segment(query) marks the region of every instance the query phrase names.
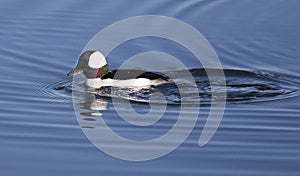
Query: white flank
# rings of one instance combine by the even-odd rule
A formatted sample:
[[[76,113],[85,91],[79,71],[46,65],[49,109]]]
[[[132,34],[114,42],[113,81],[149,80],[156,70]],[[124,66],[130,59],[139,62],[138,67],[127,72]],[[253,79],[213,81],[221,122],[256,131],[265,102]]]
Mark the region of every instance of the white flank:
[[[96,69],[98,69],[106,65],[107,64],[106,60],[104,56],[101,52],[97,51],[96,51],[90,55],[88,64],[89,66],[90,67]]]
[[[124,80],[120,80],[106,79],[96,78],[94,79],[87,79],[86,81],[86,85],[92,88],[98,88],[108,86],[118,87],[123,88],[139,88],[148,87],[152,85],[158,85],[164,83],[166,83],[166,81],[162,80],[150,80],[145,78],[141,78]]]

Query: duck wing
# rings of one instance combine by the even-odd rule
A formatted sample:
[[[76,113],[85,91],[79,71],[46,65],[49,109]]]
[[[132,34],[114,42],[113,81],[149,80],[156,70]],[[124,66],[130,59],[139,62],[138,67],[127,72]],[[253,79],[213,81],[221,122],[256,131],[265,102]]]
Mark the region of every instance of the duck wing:
[[[140,70],[114,70],[107,73],[107,74],[102,77],[102,79],[106,79],[108,78],[122,80],[130,79],[141,78],[146,78],[151,80],[160,79],[167,81],[169,81],[170,78],[166,76],[159,73],[149,72],[144,71]]]

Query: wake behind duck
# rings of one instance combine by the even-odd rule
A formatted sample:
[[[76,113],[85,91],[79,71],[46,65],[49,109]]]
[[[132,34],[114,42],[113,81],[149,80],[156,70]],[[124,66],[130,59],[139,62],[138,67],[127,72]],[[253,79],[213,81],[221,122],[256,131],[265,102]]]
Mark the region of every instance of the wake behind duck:
[[[161,97],[155,97],[155,93],[160,92],[165,96],[164,99],[171,104],[181,104],[182,97],[188,104],[193,104],[194,100],[189,94],[189,85],[185,76],[186,71],[179,71],[181,70],[160,73],[148,72],[140,70],[117,70],[109,71],[107,61],[101,52],[97,51],[87,51],[80,55],[77,65],[67,76],[73,76],[83,72],[84,79],[81,78],[79,82],[96,91],[90,91],[98,97],[117,97],[123,99],[128,99],[137,102],[149,102],[150,98],[158,103],[162,101]],[[298,95],[299,83],[298,78],[294,78],[287,75],[281,75],[276,73],[265,71],[255,71],[235,70],[225,69],[224,72],[226,76],[226,89],[221,88],[217,91],[226,91],[227,96],[226,101],[231,103],[238,102],[257,102],[274,100],[296,96]],[[200,68],[189,70],[193,77],[198,89],[201,102],[209,105],[212,99],[222,100],[225,97],[211,96],[210,82],[205,71],[208,69]],[[71,90],[68,86],[59,86],[58,90]],[[187,97],[183,97],[177,88],[181,87],[183,92],[187,93]],[[172,80],[168,77],[163,75],[172,75]],[[177,80],[178,85],[173,82]],[[72,83],[68,82],[67,85]]]

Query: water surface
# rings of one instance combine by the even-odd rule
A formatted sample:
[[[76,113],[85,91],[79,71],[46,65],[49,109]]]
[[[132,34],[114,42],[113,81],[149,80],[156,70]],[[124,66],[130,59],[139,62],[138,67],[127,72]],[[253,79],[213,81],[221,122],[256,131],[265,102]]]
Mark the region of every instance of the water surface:
[[[13,1],[0,1],[0,54],[1,58],[0,93],[0,137],[1,143],[0,152],[1,158],[0,175],[124,175],[263,175],[299,175],[300,148],[299,89],[299,45],[300,37],[298,33],[300,21],[299,2],[295,0],[287,1],[276,0],[272,1],[230,1],[137,1],[133,0],[92,2],[80,1],[56,1],[42,2],[31,0],[25,2]],[[187,22],[201,32],[210,42],[215,49],[224,67],[227,71],[228,101],[224,116],[217,133],[205,147],[199,147],[197,143],[209,111],[209,88],[200,87],[204,104],[207,99],[207,106],[201,106],[199,118],[193,131],[186,141],[173,152],[162,158],[145,162],[129,162],[110,157],[93,146],[83,133],[75,117],[70,89],[71,79],[65,75],[73,68],[82,49],[91,37],[95,35],[98,31],[119,20],[138,15],[149,15],[149,14],[170,16]],[[119,47],[108,56],[108,61],[112,69],[116,69],[128,58],[140,52],[154,50],[171,53],[182,61],[190,69],[194,69],[196,79],[200,85],[208,85],[205,78],[189,52],[168,41],[144,38],[125,43]],[[106,108],[101,110],[102,116],[113,129],[126,137],[138,140],[144,140],[154,138],[168,131],[175,122],[180,110],[178,106],[168,106],[164,119],[157,124],[148,128],[132,128],[120,120],[110,99],[100,96],[97,101],[102,101]],[[149,105],[136,102],[131,105],[140,113],[149,112]],[[89,107],[82,106],[86,120],[94,119]],[[170,98],[171,102],[176,100],[176,96]]]

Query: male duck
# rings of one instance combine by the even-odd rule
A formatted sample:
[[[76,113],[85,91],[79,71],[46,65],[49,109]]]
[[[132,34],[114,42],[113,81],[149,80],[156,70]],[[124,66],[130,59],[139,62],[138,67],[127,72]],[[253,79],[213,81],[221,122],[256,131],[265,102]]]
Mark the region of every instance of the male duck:
[[[169,78],[155,73],[138,70],[114,70],[109,72],[108,65],[104,56],[101,52],[97,51],[88,50],[81,54],[75,69],[68,73],[68,76],[72,76],[78,74],[82,72],[85,76],[87,78],[86,83],[87,86],[95,89],[108,86],[124,88],[135,88],[144,87],[155,86],[169,82]]]

